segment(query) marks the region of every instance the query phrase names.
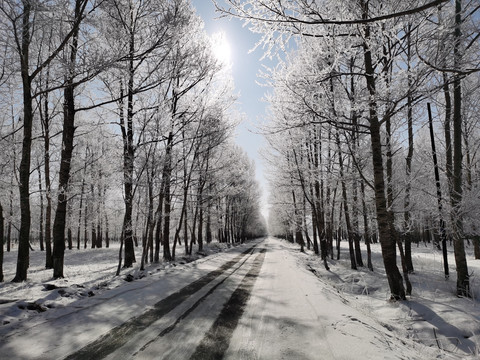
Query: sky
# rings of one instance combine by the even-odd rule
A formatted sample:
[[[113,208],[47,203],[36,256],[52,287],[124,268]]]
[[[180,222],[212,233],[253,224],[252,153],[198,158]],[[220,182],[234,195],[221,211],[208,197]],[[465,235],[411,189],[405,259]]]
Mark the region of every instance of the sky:
[[[220,18],[220,14],[215,12],[215,7],[211,0],[192,0],[192,4],[196,9],[197,13],[203,20],[205,24],[205,29],[210,36],[219,33],[223,33],[226,40],[230,46],[231,55],[232,73],[235,85],[235,91],[239,95],[238,104],[239,109],[245,116],[245,120],[237,127],[236,143],[244,149],[250,158],[255,161],[256,169],[256,178],[263,193],[261,201],[263,215],[266,216],[268,212],[267,203],[268,192],[265,174],[265,167],[258,150],[265,144],[262,136],[256,133],[255,127],[264,118],[267,105],[262,99],[270,89],[264,86],[260,86],[257,82],[263,82],[257,76],[262,67],[262,63],[260,60],[263,55],[261,47],[250,53],[260,38],[259,34],[254,34],[237,19]],[[263,63],[270,66],[267,59]]]

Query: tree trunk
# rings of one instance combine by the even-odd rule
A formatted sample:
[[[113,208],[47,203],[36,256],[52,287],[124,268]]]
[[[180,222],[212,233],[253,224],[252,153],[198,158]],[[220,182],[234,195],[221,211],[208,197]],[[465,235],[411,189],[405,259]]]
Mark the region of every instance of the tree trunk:
[[[434,171],[436,186],[437,201],[440,220],[439,221],[440,234],[442,245],[445,278],[448,279],[449,277],[448,256],[447,251],[447,240],[445,228],[445,224],[442,213],[443,211],[443,203],[438,165],[433,126],[433,122],[431,110],[430,103],[427,103],[427,107],[429,120],[430,135],[433,161],[434,165]]]
[[[171,186],[172,158],[173,136],[173,131],[170,131],[167,144],[166,151],[165,162],[162,174],[162,182],[164,182],[164,207],[163,236],[163,258],[167,261],[171,261],[172,257],[170,249],[170,226],[171,204],[171,197],[170,192]]]
[[[73,151],[73,144],[75,129],[75,89],[74,80],[78,46],[78,40],[79,26],[74,29],[72,36],[72,42],[70,46],[69,71],[65,89],[64,90],[64,120],[62,138],[62,146],[60,166],[57,205],[53,227],[53,277],[56,279],[63,277],[65,242],[65,233],[68,195],[67,194]],[[74,19],[79,22],[82,12],[82,6],[79,0],[75,1]]]
[[[473,237],[474,251],[474,255],[476,260],[480,259],[480,235],[474,235]]]
[[[41,168],[39,163],[37,170],[38,171],[39,183],[39,187],[40,203],[40,207],[39,228],[39,236],[40,250],[44,252],[44,236],[43,232],[44,212],[43,192],[42,185]]]
[[[104,201],[102,187],[102,171],[100,168],[99,174],[98,195],[97,216],[97,240],[96,247],[98,248],[102,248],[103,246],[103,239],[102,235],[103,229],[102,230],[103,221],[102,212],[103,214],[103,209],[102,205]],[[104,153],[103,148],[102,149],[102,153]]]
[[[469,277],[464,245],[463,232],[463,224],[461,212],[462,194],[463,196],[462,177],[462,102],[461,75],[455,73],[453,83],[454,90],[453,115],[453,198],[452,203],[455,221],[454,244],[454,252],[457,271],[457,295],[462,296],[471,297]],[[454,65],[455,69],[460,69],[461,63],[461,52],[460,48],[462,33],[461,34],[462,10],[462,4],[461,0],[455,0],[455,7],[454,55]]]
[[[85,199],[85,206],[84,225],[84,249],[88,248],[87,247],[88,239],[88,210],[89,210],[88,206],[87,199]]]
[[[369,235],[369,230],[367,214],[367,208],[365,198],[365,185],[363,180],[362,179],[360,186],[361,186],[362,198],[363,221],[364,225],[364,239],[367,249],[367,266],[369,270],[373,271],[373,268],[371,252],[371,239]]]
[[[4,281],[3,267],[4,251],[4,223],[3,208],[0,202],[0,282]]]
[[[382,147],[380,123],[378,117],[376,98],[376,88],[372,56],[368,44],[370,37],[370,29],[369,25],[365,25],[365,41],[363,44],[367,88],[370,96],[369,105],[369,114],[373,172],[374,172],[374,182],[375,202],[377,217],[377,223],[384,265],[391,293],[391,297],[396,300],[405,299],[405,290],[402,277],[396,263],[396,245],[395,240],[390,232],[393,227],[391,223],[393,220],[388,213],[385,191],[384,168],[383,164]],[[363,7],[363,18],[368,20],[368,5],[366,5],[364,0],[360,0]]]
[[[351,265],[351,269],[357,270],[357,266],[353,241],[353,234],[348,203],[347,191],[344,176],[344,168],[342,152],[341,153],[340,139],[338,131],[336,135],[336,140],[338,152],[339,164],[339,171],[340,179],[342,190],[343,207],[344,209],[345,221],[347,229],[347,233],[349,248],[350,259]]]
[[[390,223],[391,229],[390,234],[395,240],[397,244],[399,250],[403,274],[406,286],[406,294],[411,295],[412,286],[411,285],[408,274],[408,270],[406,264],[405,255],[402,242],[398,232],[395,226],[393,206],[394,206],[394,200],[393,195],[394,191],[393,186],[393,155],[391,141],[392,136],[391,129],[391,118],[388,114],[385,121],[386,125],[386,134],[387,138],[386,143],[386,153],[387,159],[386,163],[387,183],[387,207],[389,215],[391,219]]]
[[[44,235],[46,253],[45,256],[45,269],[53,269],[52,245],[51,240],[51,229],[52,207],[51,188],[50,165],[50,123],[49,102],[48,93],[44,95],[40,105],[40,117],[42,129],[42,133],[44,140],[44,165],[45,187],[46,208],[45,211],[45,237]],[[47,69],[46,89],[49,85],[49,69]]]
[[[403,284],[403,280],[396,263],[396,245],[395,240],[390,231],[392,227],[390,223],[394,220],[389,215],[386,204],[384,175],[380,131],[380,125],[376,116],[376,107],[371,104],[372,108],[370,110],[370,125],[371,137],[372,159],[374,171],[374,178],[375,200],[379,238],[381,246],[384,265],[390,288],[391,294],[393,299],[405,299],[405,290]]]
[[[354,241],[355,254],[355,258],[357,266],[362,267],[364,266],[361,251],[360,240],[361,238],[359,229],[358,210],[358,184],[356,179],[353,179],[352,188],[352,225]],[[357,138],[358,128],[358,115],[356,110],[352,110],[351,116],[352,122],[351,140],[352,146],[352,150],[353,154],[357,154],[358,136]],[[355,80],[353,75],[352,75],[350,79],[351,103],[352,109],[355,109]],[[354,72],[354,63],[355,61],[353,57],[350,62],[350,69],[353,74]],[[351,160],[351,157],[348,159]]]
[[[153,170],[152,172],[151,181],[149,184],[149,213],[148,226],[147,243],[147,247],[149,251],[149,259],[150,263],[153,263],[154,258],[153,249],[153,242],[154,228],[155,226],[153,209],[154,209],[153,183]]]
[[[121,112],[121,122],[124,156],[123,166],[124,178],[124,198],[125,210],[122,233],[125,248],[124,257],[124,268],[132,267],[135,260],[134,251],[133,228],[132,220],[134,195],[133,188],[134,156],[135,156],[133,140],[134,136],[133,121],[134,112],[133,111],[133,92],[135,71],[134,66],[135,40],[134,33],[130,28],[129,54],[128,67],[127,106],[126,126]],[[123,112],[123,101],[120,101],[120,105]]]
[[[411,176],[412,162],[414,150],[413,119],[413,99],[411,91],[412,86],[411,71],[411,26],[409,23],[407,31],[407,64],[409,93],[407,99],[407,117],[408,139],[408,151],[406,159],[406,168],[405,172],[406,178],[406,182],[404,202],[404,223],[405,257],[405,265],[408,273],[413,273],[414,270],[411,252],[411,229],[412,227],[410,223],[410,202],[411,180]]]
[[[75,113],[74,102],[74,86],[70,83],[64,91],[65,102],[64,107],[64,122],[62,140],[62,147],[60,168],[59,175],[59,190],[53,228],[53,277],[56,279],[64,277],[63,273],[65,244],[65,234],[67,207],[67,201],[68,197],[67,192],[68,184],[70,176],[70,167],[73,150],[73,141],[75,129],[74,122]]]
[[[295,242],[301,246],[301,252],[304,252],[304,245],[305,245],[301,226],[302,224],[302,216],[300,213],[296,199],[295,192],[296,191],[292,190],[292,196],[294,209],[295,217]]]
[[[211,219],[211,209],[212,207],[210,193],[211,195],[211,184],[209,184],[209,195],[207,206],[206,226],[206,240],[207,244],[211,243],[212,241]]]
[[[78,216],[77,237],[77,249],[80,249],[81,243],[81,228],[82,212],[84,197],[85,177],[86,176],[85,171],[86,173],[86,164],[85,162],[84,174],[82,180],[79,208]]]
[[[448,74],[445,72],[442,73],[443,85],[443,92],[445,100],[445,115],[444,124],[445,144],[445,148],[446,162],[445,167],[449,194],[451,205],[453,200],[453,158],[452,135],[451,127],[452,113],[452,102],[450,90],[450,80]],[[442,65],[445,69],[447,66],[447,61],[448,57],[444,56],[442,60]],[[442,9],[439,5],[439,12],[438,14],[439,20],[443,20],[442,17]],[[441,49],[439,50],[445,50],[445,44],[441,43],[440,45]]]
[[[21,52],[21,59],[20,64],[23,89],[23,134],[22,153],[19,171],[19,184],[20,210],[21,218],[20,222],[19,241],[16,274],[12,282],[21,282],[27,280],[27,272],[29,265],[29,241],[31,221],[30,204],[30,171],[33,115],[31,80],[29,73],[29,63],[30,27],[31,1],[23,1],[22,27]]]
[[[198,238],[197,236],[198,244],[198,251],[203,251],[203,221],[204,223],[203,214],[203,207],[202,203],[200,203],[199,217],[198,228]],[[202,195],[200,192],[199,196],[201,202],[202,197]]]
[[[12,228],[13,208],[13,176],[12,179],[10,191],[9,204],[9,217],[7,229],[7,239],[6,237],[7,252],[10,252],[11,248],[11,232]],[[14,162],[15,164],[15,159]]]

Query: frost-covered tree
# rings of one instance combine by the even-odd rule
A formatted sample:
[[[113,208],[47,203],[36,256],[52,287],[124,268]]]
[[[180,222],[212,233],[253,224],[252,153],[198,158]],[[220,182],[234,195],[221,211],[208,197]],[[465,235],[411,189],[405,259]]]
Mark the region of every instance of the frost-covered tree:
[[[262,33],[268,56],[281,48],[294,36],[326,44],[326,58],[320,66],[323,70],[322,77],[316,78],[327,85],[323,92],[324,99],[330,94],[330,99],[326,101],[317,96],[309,105],[310,109],[325,118],[325,105],[329,109],[327,118],[339,128],[345,127],[345,118],[350,130],[354,119],[368,133],[370,142],[371,179],[367,179],[374,192],[377,224],[385,268],[393,299],[405,299],[405,290],[400,272],[396,264],[396,248],[398,243],[401,255],[403,251],[395,224],[393,195],[396,190],[393,180],[393,154],[391,145],[393,120],[404,107],[410,96],[410,106],[426,95],[418,92],[411,99],[413,82],[416,88],[426,81],[426,72],[416,72],[415,77],[403,76],[405,61],[400,56],[405,50],[407,24],[412,23],[420,35],[426,19],[431,18],[437,7],[447,1],[426,1],[419,4],[417,1],[397,2],[348,1],[342,2],[325,1],[312,3],[299,1],[266,1],[262,2],[226,0],[227,6],[216,5],[223,12],[243,19],[253,32]],[[352,77],[359,88],[352,97],[351,87],[344,81],[342,86],[335,86],[335,81],[342,85],[342,78]],[[339,96],[335,93],[343,91],[347,102],[338,101],[339,106],[332,106],[332,99]],[[353,57],[353,67],[347,66]],[[333,84],[333,92],[328,87],[328,83]],[[403,266],[405,275],[407,267]]]

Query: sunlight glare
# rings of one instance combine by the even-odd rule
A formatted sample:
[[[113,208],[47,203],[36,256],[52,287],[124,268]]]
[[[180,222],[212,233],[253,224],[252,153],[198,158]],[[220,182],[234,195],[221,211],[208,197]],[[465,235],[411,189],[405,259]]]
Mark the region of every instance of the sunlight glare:
[[[225,65],[229,65],[231,62],[231,48],[229,43],[224,32],[220,32],[212,35],[211,39],[212,45],[212,49],[214,57],[220,62]]]

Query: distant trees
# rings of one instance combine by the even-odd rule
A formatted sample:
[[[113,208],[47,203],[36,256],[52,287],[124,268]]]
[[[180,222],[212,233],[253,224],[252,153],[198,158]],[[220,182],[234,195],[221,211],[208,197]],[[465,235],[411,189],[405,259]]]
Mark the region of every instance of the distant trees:
[[[17,271],[14,281],[24,281],[27,277],[30,241],[45,240],[46,268],[53,268],[53,278],[64,277],[64,255],[66,248],[98,247],[109,246],[111,239],[120,240],[124,246],[121,254],[123,265],[130,268],[136,260],[134,251],[140,237],[144,248],[144,261],[158,261],[162,245],[164,260],[174,259],[177,244],[185,243],[185,253],[192,254],[195,243],[202,252],[203,243],[214,240],[237,242],[266,233],[258,209],[257,192],[251,166],[243,153],[236,150],[229,140],[235,121],[234,98],[227,71],[212,54],[212,45],[188,0],[171,0],[162,2],[126,0],[48,2],[40,6],[36,1],[5,1],[0,8],[0,69],[1,127],[0,146],[9,149],[0,155],[1,203],[9,252],[11,235],[19,234]],[[18,198],[12,190],[18,185]]]
[[[462,7],[462,1],[435,1],[415,2],[355,1],[333,2],[241,1],[229,0],[224,8],[217,3],[217,8],[225,13],[244,19],[251,30],[262,34],[268,56],[294,37],[299,50],[288,53],[282,67],[272,72],[271,79],[275,91],[270,101],[272,105],[271,122],[264,130],[274,148],[272,158],[276,198],[283,204],[276,204],[277,227],[283,222],[290,233],[299,234],[299,213],[312,223],[313,237],[325,242],[327,251],[333,255],[333,233],[337,228],[337,240],[345,235],[349,242],[352,267],[362,264],[358,240],[362,233],[368,246],[370,240],[380,239],[385,269],[393,299],[403,299],[411,291],[407,272],[412,271],[410,239],[411,233],[428,226],[421,202],[411,199],[426,199],[418,182],[424,176],[434,180],[432,167],[414,160],[421,154],[414,149],[414,136],[421,136],[421,129],[414,134],[415,124],[426,124],[425,102],[433,98],[442,106],[438,94],[445,94],[446,176],[450,184],[450,214],[449,233],[453,235],[457,272],[457,295],[470,296],[464,246],[465,234],[462,230],[466,218],[463,209],[464,175],[461,170],[467,161],[461,152],[469,152],[462,136],[468,127],[462,122],[466,109],[463,103],[462,89],[467,78],[477,77],[479,48],[478,21],[478,8],[471,4]],[[301,208],[300,193],[312,205],[308,212]],[[403,278],[396,264],[396,247],[401,255]],[[432,203],[430,214],[437,213],[431,199],[423,204]],[[419,214],[416,222],[412,216],[417,210]],[[454,124],[450,138],[450,120]],[[289,211],[294,215],[283,215]]]

